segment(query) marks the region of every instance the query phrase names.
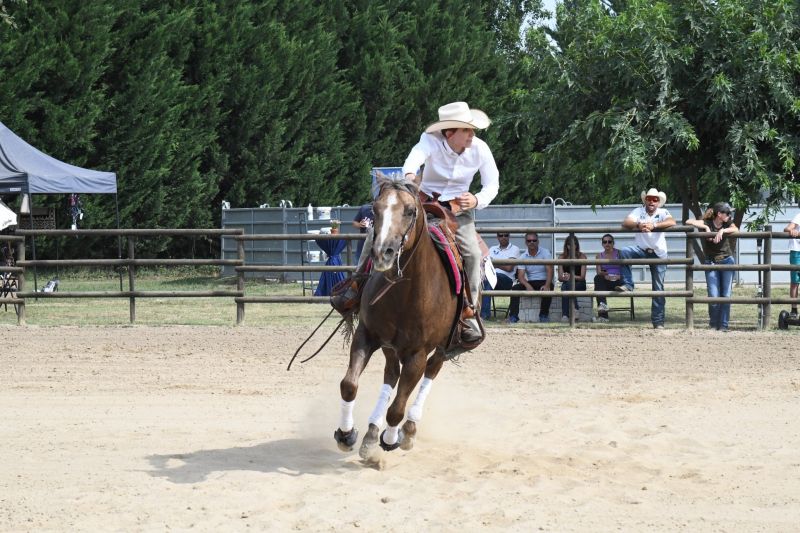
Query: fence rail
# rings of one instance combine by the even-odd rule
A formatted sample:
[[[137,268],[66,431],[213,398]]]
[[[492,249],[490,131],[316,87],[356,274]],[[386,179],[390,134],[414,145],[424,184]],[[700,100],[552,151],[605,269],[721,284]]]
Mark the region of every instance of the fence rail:
[[[129,298],[131,324],[136,320],[135,304],[136,298],[172,298],[215,297],[232,298],[236,305],[236,324],[244,322],[246,304],[267,303],[329,303],[328,297],[300,296],[245,296],[245,273],[274,272],[352,272],[356,268],[351,265],[249,265],[245,263],[244,242],[249,241],[327,240],[364,240],[363,234],[316,235],[300,234],[246,234],[240,229],[112,229],[90,230],[25,230],[16,230],[15,235],[0,235],[0,240],[16,244],[18,260],[14,266],[0,265],[3,276],[15,275],[18,289],[0,302],[17,304],[18,308],[18,324],[25,324],[25,298]],[[772,240],[791,238],[787,233],[768,231],[732,233],[726,236],[735,239],[761,239],[764,244],[763,264],[750,265],[719,265],[695,263],[692,240],[713,237],[714,233],[700,232],[691,226],[676,226],[665,231],[672,233],[683,233],[686,238],[685,257],[661,259],[581,259],[575,258],[539,260],[496,260],[495,265],[595,265],[608,264],[652,266],[664,264],[686,269],[686,278],[683,290],[638,290],[634,292],[557,290],[543,291],[513,291],[493,290],[483,292],[488,296],[521,297],[573,297],[642,298],[665,297],[686,299],[686,328],[693,328],[693,304],[722,303],[758,305],[762,310],[759,328],[768,328],[771,304],[799,304],[800,298],[772,297],[771,271],[800,271],[799,265],[771,264]],[[109,291],[35,292],[25,290],[25,269],[38,266],[91,267],[127,267],[129,290]],[[237,276],[237,290],[192,291],[136,291],[136,266],[233,266]],[[112,259],[29,260],[25,258],[25,239],[29,238],[66,236],[114,236],[127,238],[127,257]],[[149,259],[134,257],[136,237],[169,236],[230,236],[237,244],[237,259]],[[743,298],[700,297],[694,294],[693,271],[731,271],[757,271],[763,275],[763,292],[755,297]],[[502,227],[478,227],[479,233],[597,234],[638,232],[616,226]],[[572,314],[570,324],[576,323]]]
[[[146,291],[136,290],[136,266],[239,266],[244,263],[243,254],[237,259],[140,259],[135,257],[135,243],[137,238],[159,236],[238,236],[244,233],[242,229],[126,229],[38,230],[18,229],[13,236],[0,236],[0,241],[17,242],[16,262],[14,267],[0,267],[0,271],[14,273],[16,289],[10,297],[3,298],[0,302],[14,304],[17,311],[17,324],[25,325],[25,298],[55,299],[78,298],[128,298],[130,323],[136,323],[136,298],[177,298],[220,297],[233,298],[244,295],[244,287],[239,287],[234,291]],[[126,267],[128,274],[128,290],[122,290],[122,277],[119,291],[63,291],[43,292],[26,290],[25,272],[28,268],[45,267]],[[27,259],[25,255],[25,238],[66,236],[87,237],[108,236],[125,237],[127,241],[127,257],[112,259],[66,259],[62,260],[42,259]]]

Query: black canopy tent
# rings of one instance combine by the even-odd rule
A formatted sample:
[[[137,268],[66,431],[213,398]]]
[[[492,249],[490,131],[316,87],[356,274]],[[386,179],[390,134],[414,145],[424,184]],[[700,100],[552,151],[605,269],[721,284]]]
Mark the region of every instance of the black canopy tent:
[[[0,194],[28,194],[32,208],[34,194],[88,193],[95,194],[115,194],[117,228],[120,224],[116,178],[116,173],[86,169],[65,163],[45,154],[27,143],[0,122]],[[32,238],[32,252],[35,260],[35,244]],[[36,290],[36,276],[33,283]]]

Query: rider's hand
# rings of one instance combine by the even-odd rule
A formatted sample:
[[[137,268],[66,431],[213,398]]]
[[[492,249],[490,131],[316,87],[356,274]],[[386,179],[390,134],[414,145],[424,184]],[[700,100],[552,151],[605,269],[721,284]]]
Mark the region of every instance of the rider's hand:
[[[461,194],[457,199],[459,206],[463,209],[471,209],[477,206],[477,199],[474,194],[467,192]]]

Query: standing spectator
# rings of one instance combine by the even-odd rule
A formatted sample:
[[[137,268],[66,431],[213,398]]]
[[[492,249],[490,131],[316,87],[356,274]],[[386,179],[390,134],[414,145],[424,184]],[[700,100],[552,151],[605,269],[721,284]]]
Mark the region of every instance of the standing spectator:
[[[493,261],[497,259],[517,259],[520,255],[520,250],[516,245],[510,244],[510,233],[496,233],[498,244],[490,248],[490,256]],[[499,290],[510,290],[514,283],[515,265],[495,265],[494,267],[497,279],[494,289]],[[485,319],[489,319],[491,312],[491,297],[485,295],[482,299],[481,312],[481,317]],[[493,287],[484,279],[484,289],[489,290]]]
[[[559,279],[562,291],[571,290],[571,281],[574,277],[574,290],[579,291],[586,291],[586,275],[587,265],[558,265]],[[580,251],[580,245],[576,235],[569,235],[565,240],[563,250],[558,259],[570,259],[570,247],[574,248],[574,258],[579,259],[587,259],[586,255]],[[561,297],[562,311],[562,322],[569,321],[569,305],[570,301],[574,302],[575,309],[579,309],[577,298],[571,297],[567,298]]]
[[[738,229],[731,219],[731,207],[726,203],[720,202],[707,209],[701,220],[689,219],[686,223],[707,232],[716,233],[713,237],[704,239],[702,244],[705,257],[705,264],[716,264],[723,265],[734,264],[730,239],[726,238],[724,234],[735,233]],[[707,285],[708,297],[731,297],[734,270],[723,270],[717,271],[707,270],[705,274]],[[709,303],[709,328],[727,332],[728,330],[731,303]]]
[[[790,240],[789,246],[790,254],[790,264],[795,265],[800,265],[800,212],[792,218],[788,225],[784,228],[784,232],[788,233],[794,238]],[[790,288],[790,298],[798,298],[798,294],[800,286],[800,271],[795,270],[791,271]],[[790,316],[794,319],[798,319],[798,311],[796,303],[792,303]]]
[[[516,270],[517,282],[511,290],[530,291],[536,290],[545,291],[553,290],[553,265],[532,265],[519,265]],[[527,251],[521,254],[520,259],[536,259],[543,260],[552,258],[550,251],[539,247],[539,238],[537,233],[531,232],[525,235]],[[512,297],[510,302],[508,322],[515,323],[519,321],[519,297]],[[549,310],[551,302],[551,297],[542,297],[539,318],[539,322],[549,322]]]
[[[594,278],[595,291],[611,291],[623,284],[621,277],[622,266],[618,264],[597,264],[597,274]],[[614,237],[610,234],[604,234],[601,239],[603,251],[597,254],[596,258],[601,259],[617,259],[621,258],[621,252],[613,246],[615,245]],[[604,297],[597,296],[598,308],[598,322],[609,322],[607,299]]]
[[[635,245],[621,249],[621,255],[623,259],[639,259],[643,258],[654,259],[666,259],[668,255],[665,234],[661,230],[674,226],[676,222],[670,213],[663,207],[666,202],[666,194],[651,187],[647,192],[642,191],[641,196],[643,206],[635,208],[622,222],[622,226],[627,229],[639,229],[635,236]],[[662,297],[653,297],[651,308],[651,321],[655,329],[664,329],[666,299]],[[663,291],[666,271],[666,264],[650,264],[652,291]],[[634,286],[630,265],[624,265],[622,270],[623,284],[617,287],[617,291],[632,291]]]
[[[374,215],[372,203],[361,205],[352,223],[353,227],[359,230],[359,233],[367,233],[368,229],[372,227],[374,220]],[[360,257],[361,255],[364,244],[364,240],[359,240],[357,247],[356,257]]]

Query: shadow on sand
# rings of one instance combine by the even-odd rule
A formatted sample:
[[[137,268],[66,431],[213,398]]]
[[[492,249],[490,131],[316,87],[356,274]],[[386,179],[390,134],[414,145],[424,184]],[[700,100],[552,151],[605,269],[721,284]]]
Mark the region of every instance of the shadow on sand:
[[[328,444],[316,439],[284,439],[246,447],[237,447],[225,449],[203,450],[187,453],[146,456],[153,469],[147,471],[151,476],[166,478],[174,483],[194,483],[203,481],[216,472],[238,471],[274,472],[292,476],[307,474],[319,475],[345,471],[360,468],[358,464],[348,461],[348,456],[330,448]]]

